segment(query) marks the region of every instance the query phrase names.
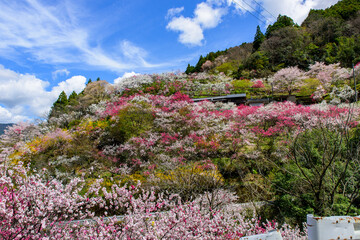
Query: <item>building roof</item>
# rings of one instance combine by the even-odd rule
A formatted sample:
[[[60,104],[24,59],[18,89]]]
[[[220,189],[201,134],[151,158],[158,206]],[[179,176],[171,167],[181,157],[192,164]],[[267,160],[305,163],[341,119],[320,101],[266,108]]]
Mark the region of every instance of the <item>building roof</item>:
[[[233,94],[222,96],[211,97],[201,98],[197,98],[191,99],[195,102],[206,100],[212,101],[214,100],[218,100],[240,98],[246,98],[246,93],[242,93],[240,94]]]

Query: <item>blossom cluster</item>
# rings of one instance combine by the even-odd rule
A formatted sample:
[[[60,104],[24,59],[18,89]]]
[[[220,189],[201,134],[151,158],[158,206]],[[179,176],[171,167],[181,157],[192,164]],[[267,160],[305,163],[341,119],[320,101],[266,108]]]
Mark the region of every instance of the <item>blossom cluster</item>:
[[[330,92],[332,87],[343,84],[344,80],[348,80],[351,75],[349,69],[341,68],[339,64],[333,64],[327,65],[321,62],[317,62],[310,66],[308,71],[303,71],[296,67],[290,67],[282,69],[275,73],[269,80],[270,84],[272,84],[275,91],[282,92],[287,92],[289,95],[300,89],[306,87],[306,83],[305,79],[314,79],[318,82],[315,87],[312,91],[312,98],[316,101],[322,100],[326,93]]]
[[[105,146],[102,150],[102,154],[116,162],[120,162],[130,167],[140,167],[148,176],[155,168],[147,169],[154,165],[169,170],[173,169],[180,165],[190,161],[201,161],[214,158],[220,155],[224,157],[236,157],[232,154],[243,152],[251,146],[258,144],[264,139],[273,137],[290,138],[302,131],[313,128],[322,124],[332,129],[341,127],[350,115],[349,127],[356,126],[359,113],[357,108],[351,110],[345,107],[337,107],[326,103],[310,106],[297,105],[291,102],[273,103],[263,106],[239,106],[217,103],[216,104],[206,101],[194,103],[185,95],[179,93],[169,97],[154,95],[142,95],[127,97],[121,97],[117,101],[109,103],[107,109],[99,114],[100,118],[107,119],[109,118],[116,122],[119,112],[132,106],[141,107],[150,112],[154,117],[151,128],[139,135],[131,137],[125,142]],[[147,103],[141,105],[142,101]]]
[[[159,171],[175,170],[183,166],[196,162],[200,163],[220,156],[232,159],[237,159],[242,155],[248,155],[253,146],[260,146],[265,139],[276,138],[280,140],[290,139],[300,132],[321,125],[325,125],[331,129],[342,127],[343,122],[348,121],[348,127],[356,127],[359,114],[359,108],[350,109],[342,106],[337,107],[326,103],[310,106],[297,105],[291,102],[273,103],[263,106],[238,106],[227,103],[214,103],[206,101],[195,103],[186,95],[179,93],[169,96],[144,94],[114,99],[96,111],[96,115],[84,120],[76,126],[68,130],[57,129],[43,134],[37,133],[36,136],[25,141],[13,142],[12,147],[8,144],[3,153],[7,152],[7,157],[13,162],[21,161],[31,163],[33,167],[39,166],[47,168],[56,176],[67,176],[65,172],[88,172],[93,166],[99,174],[103,171],[121,175],[126,178],[130,174],[141,174],[141,178],[135,176],[134,181],[147,179],[150,183],[159,175]],[[9,131],[3,136],[4,140],[11,138]],[[38,161],[44,160],[49,162],[45,164]]]
[[[195,201],[183,203],[179,197],[172,195],[168,196],[151,191],[142,190],[140,185],[124,186],[113,185],[110,190],[101,186],[101,180],[94,183],[85,194],[80,195],[83,179],[73,179],[69,184],[64,185],[55,180],[46,182],[40,178],[40,175],[29,175],[27,169],[20,165],[10,167],[2,164],[0,168],[0,235],[2,239],[141,239],[172,239],[176,238],[197,239],[232,239],[247,235],[258,234],[279,227],[283,235],[296,239],[305,239],[305,232],[300,232],[298,228],[293,229],[286,225],[278,226],[275,221],[262,223],[256,218],[247,218],[231,205],[234,198],[231,193],[221,191],[215,194],[207,193]],[[100,212],[105,216],[114,214],[124,214],[120,217],[106,219],[95,216]],[[94,218],[83,222],[71,222],[72,219]]]
[[[129,96],[136,93],[140,94],[145,93],[156,94],[168,96],[177,92],[182,92],[187,94],[192,97],[194,96],[211,95],[221,95],[230,93],[232,79],[223,75],[212,75],[205,73],[199,73],[188,75],[180,73],[169,73],[165,74],[138,75],[127,78],[124,79],[115,85],[115,93]]]

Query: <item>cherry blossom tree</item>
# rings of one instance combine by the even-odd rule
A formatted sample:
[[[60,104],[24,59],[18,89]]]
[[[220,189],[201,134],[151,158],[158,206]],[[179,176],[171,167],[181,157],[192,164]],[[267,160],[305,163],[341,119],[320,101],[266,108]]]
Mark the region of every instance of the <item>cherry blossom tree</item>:
[[[101,179],[94,182],[84,195],[80,195],[84,180],[74,179],[69,184],[64,185],[55,180],[44,182],[39,175],[29,175],[28,170],[21,165],[11,167],[0,165],[0,235],[2,239],[87,239],[91,238],[102,239],[168,239],[185,237],[189,239],[210,238],[232,239],[248,235],[261,233],[279,227],[283,235],[296,239],[305,239],[305,233],[296,228],[292,229],[287,226],[278,226],[276,222],[267,222],[263,224],[256,218],[245,218],[238,207],[231,203],[236,199],[232,193],[225,191],[215,193],[207,193],[194,201],[183,203],[180,198],[174,195],[169,196],[153,191],[142,190],[140,186],[121,187],[115,184],[109,189],[103,187]],[[120,219],[116,218],[103,219],[95,216],[99,214],[103,216],[119,214],[124,214]],[[68,220],[94,218],[94,220],[82,223],[70,222]]]
[[[350,77],[349,70],[345,68],[340,67],[340,63],[327,65],[325,63],[321,62],[317,62],[314,64],[309,66],[310,70],[306,72],[306,76],[316,78],[320,80],[323,86],[323,88],[329,91],[330,89],[331,84],[336,82],[340,80],[344,80],[349,78]]]
[[[273,75],[269,80],[270,83],[274,86],[274,90],[279,92],[283,92],[284,91],[288,93],[290,95],[301,86],[301,82],[304,77],[304,72],[297,67],[289,67],[280,70]]]

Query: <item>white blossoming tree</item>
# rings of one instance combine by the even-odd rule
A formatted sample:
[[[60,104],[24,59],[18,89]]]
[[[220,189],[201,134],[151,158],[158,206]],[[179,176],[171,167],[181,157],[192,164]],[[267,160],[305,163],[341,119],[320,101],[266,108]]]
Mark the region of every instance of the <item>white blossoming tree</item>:
[[[272,78],[269,79],[269,81],[273,86],[275,91],[280,92],[286,92],[290,95],[296,90],[300,87],[304,78],[304,72],[297,67],[289,67],[280,70],[274,74]]]

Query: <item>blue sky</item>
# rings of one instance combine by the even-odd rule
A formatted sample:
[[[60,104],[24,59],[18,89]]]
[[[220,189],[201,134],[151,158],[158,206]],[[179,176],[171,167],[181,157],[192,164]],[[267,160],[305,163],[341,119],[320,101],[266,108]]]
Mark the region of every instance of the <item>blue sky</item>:
[[[267,24],[273,23],[278,14],[290,16],[300,25],[311,9],[323,9],[332,5],[339,0],[191,0],[79,0],[73,1],[63,0],[59,1],[53,0],[0,0],[0,123],[30,120],[39,117],[44,117],[62,90],[70,94],[73,90],[80,92],[89,78],[94,80],[98,77],[111,83],[133,73],[156,73],[174,71],[184,71],[188,63],[195,64],[201,54],[205,55],[211,51],[223,50],[247,42],[252,42],[258,24],[265,33]]]

